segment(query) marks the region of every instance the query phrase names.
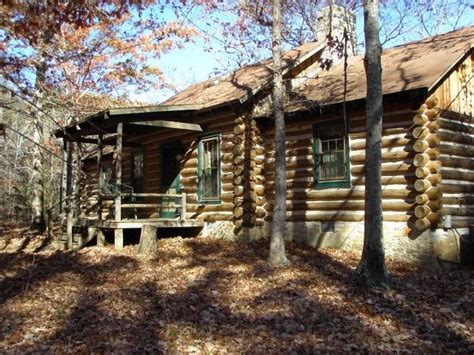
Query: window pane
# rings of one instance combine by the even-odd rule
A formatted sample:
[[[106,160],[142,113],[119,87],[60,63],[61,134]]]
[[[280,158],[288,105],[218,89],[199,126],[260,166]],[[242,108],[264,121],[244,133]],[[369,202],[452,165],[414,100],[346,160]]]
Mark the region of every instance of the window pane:
[[[205,200],[212,200],[219,199],[219,173],[220,167],[219,154],[219,141],[218,137],[201,140],[201,147],[200,157],[201,161],[201,170],[200,174],[201,178],[201,198]]]
[[[344,134],[343,127],[335,126],[326,126],[318,128],[318,137],[321,143],[320,146],[321,147],[319,163],[319,176],[320,180],[339,180],[344,178],[346,173]]]
[[[143,177],[143,153],[135,153],[133,156],[133,171],[132,169],[133,177],[136,178]]]

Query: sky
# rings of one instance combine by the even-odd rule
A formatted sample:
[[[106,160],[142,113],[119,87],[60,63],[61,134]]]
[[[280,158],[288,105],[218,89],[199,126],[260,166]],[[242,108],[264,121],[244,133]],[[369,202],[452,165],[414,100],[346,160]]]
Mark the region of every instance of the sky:
[[[214,26],[209,27],[205,17],[191,13],[190,18],[205,32],[191,43],[187,43],[184,48],[174,50],[164,55],[155,62],[166,75],[169,81],[173,83],[178,90],[182,90],[191,84],[206,80],[216,75],[216,72],[225,72],[236,68],[236,63],[232,56],[226,52],[221,44],[215,38],[220,36],[222,29]],[[407,24],[402,30],[403,34],[398,36],[384,44],[386,48],[422,38],[427,36],[428,31],[434,34],[448,32],[456,25],[457,28],[474,25],[474,10],[468,6],[466,6],[464,15],[454,23],[445,18],[450,14],[437,13],[440,9],[435,7],[426,14],[428,28],[422,29],[418,27],[419,20],[415,19]],[[163,90],[159,92],[151,92],[140,94],[135,93],[134,88],[129,86],[128,93],[132,100],[150,103],[158,103],[175,94],[170,90]],[[382,39],[387,32],[387,28],[391,28],[396,25],[398,18],[396,4],[393,12],[388,12],[383,23],[381,23],[382,29],[381,35]],[[361,8],[356,13],[356,27],[357,41],[359,45],[359,54],[363,49],[363,14]],[[206,50],[209,46],[210,42],[205,42],[206,33],[211,33],[211,45],[216,50],[210,51]],[[430,24],[431,17],[439,17],[444,19]],[[170,20],[173,16],[173,12],[169,12],[165,14]],[[223,22],[229,18],[222,18]],[[432,0],[434,4],[438,0]]]
[[[236,14],[212,12],[213,20],[218,16],[218,22],[210,20],[209,16],[198,7],[194,7],[187,14],[188,25],[198,26],[201,31],[200,35],[196,36],[192,42],[185,43],[183,48],[175,49],[156,58],[148,58],[148,63],[159,68],[164,72],[168,82],[172,83],[177,91],[183,90],[190,85],[216,76],[217,73],[224,73],[237,68],[237,55],[226,51],[223,44],[226,40],[223,36],[224,29],[219,22],[232,22],[236,18]],[[402,33],[383,44],[386,48],[425,37],[429,34],[443,33],[452,30],[454,24],[457,28],[474,24],[474,0],[386,0],[381,4],[388,4],[389,10],[382,9],[384,13],[381,23],[381,37],[384,38],[388,32],[399,24],[399,17],[407,15],[408,21],[400,29]],[[119,90],[123,90],[117,94],[122,94],[138,104],[156,104],[162,102],[176,92],[170,89],[142,91],[131,84]],[[158,4],[140,13],[145,17],[150,15],[166,23],[177,19],[172,7],[173,2],[168,0],[160,3],[166,5],[161,12]],[[358,41],[359,53],[363,53],[363,19],[362,8],[355,11],[356,19],[356,32]],[[417,12],[422,14],[425,26],[421,27],[419,18],[410,18],[410,14],[405,14],[398,4],[402,6],[409,4],[415,8],[420,3],[424,10]],[[456,12],[443,10],[443,4],[451,5],[465,4],[465,14],[458,19]],[[258,53],[250,51],[256,62],[271,55],[271,48],[264,50],[259,48]],[[16,48],[10,41],[11,50],[26,57],[31,53],[31,48]],[[31,83],[35,80],[35,73],[25,73],[31,76]],[[124,28],[126,32],[133,33],[134,28]],[[0,27],[0,42],[5,34]],[[221,0],[230,3],[238,0]],[[315,4],[325,0],[314,0]],[[227,28],[228,33],[235,29]],[[134,15],[138,17],[139,13],[135,11]]]

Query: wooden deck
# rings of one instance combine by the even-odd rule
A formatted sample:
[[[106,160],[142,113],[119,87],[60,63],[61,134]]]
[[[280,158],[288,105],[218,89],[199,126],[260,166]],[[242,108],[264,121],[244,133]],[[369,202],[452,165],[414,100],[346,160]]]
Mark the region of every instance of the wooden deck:
[[[122,250],[124,243],[124,229],[140,229],[143,233],[144,226],[151,226],[155,228],[155,231],[162,228],[200,228],[204,226],[204,221],[200,220],[190,219],[183,220],[178,218],[172,219],[158,218],[160,219],[125,219],[120,221],[110,220],[82,219],[76,222],[71,229],[75,229],[72,238],[68,239],[66,234],[61,240],[59,247],[64,250],[67,249],[80,249],[97,236],[97,245],[102,246],[105,242],[103,230],[110,229],[114,231],[114,242],[116,250]]]

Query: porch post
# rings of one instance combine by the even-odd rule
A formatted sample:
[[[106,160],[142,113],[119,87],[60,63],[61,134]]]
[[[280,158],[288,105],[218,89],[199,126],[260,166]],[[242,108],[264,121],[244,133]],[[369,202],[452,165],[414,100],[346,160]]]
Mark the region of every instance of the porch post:
[[[67,215],[66,222],[66,226],[67,246],[69,250],[72,249],[73,237],[73,203],[72,199],[73,189],[72,184],[73,162],[73,142],[69,141],[70,142],[66,142],[67,157],[66,180],[66,211]]]
[[[122,174],[122,155],[123,133],[123,123],[119,123],[117,126],[116,151],[116,180],[115,203],[115,222],[121,222],[121,196]],[[115,249],[119,251],[123,250],[123,230],[120,228],[116,228],[114,232],[115,245]]]
[[[64,194],[66,189],[65,186],[65,175],[66,165],[65,163],[67,159],[67,143],[65,138],[63,138],[63,148],[62,155],[63,153],[63,158],[61,162],[61,166],[60,185],[59,197],[60,201],[59,208],[59,213],[62,214],[65,210],[65,203]]]
[[[98,212],[97,210],[98,217],[98,221],[102,220],[102,198],[103,176],[103,134],[99,134],[98,141],[98,150],[97,167],[98,187],[97,200]]]

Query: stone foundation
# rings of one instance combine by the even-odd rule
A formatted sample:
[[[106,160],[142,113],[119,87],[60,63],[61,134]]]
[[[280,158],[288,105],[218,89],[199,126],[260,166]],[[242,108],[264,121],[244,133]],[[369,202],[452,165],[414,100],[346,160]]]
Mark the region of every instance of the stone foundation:
[[[426,231],[416,238],[408,238],[406,223],[384,222],[384,243],[386,256],[391,258],[409,262],[428,268],[440,268],[440,262],[459,263],[460,247],[459,237],[469,233],[468,229],[447,230],[439,229]],[[364,222],[335,222],[331,223],[317,222],[286,222],[285,240],[304,244],[314,248],[327,248],[358,251],[363,250]],[[238,235],[234,234],[234,226],[232,222],[227,221],[207,222],[199,235],[204,236],[220,238],[231,240],[249,241],[269,237],[271,223],[266,223],[263,227],[244,228]]]
[[[440,262],[459,263],[459,235],[468,234],[468,230],[447,230],[439,229],[426,231],[415,238],[408,237],[406,223],[384,222],[384,238],[385,256],[430,268],[440,268]],[[361,251],[363,247],[364,227],[364,222],[337,222],[333,223],[307,222],[288,222],[286,228],[286,239],[308,245],[317,248],[330,248],[346,250]],[[269,231],[270,223],[265,227]]]
[[[233,222],[229,221],[217,221],[215,222],[205,222],[204,226],[198,235],[198,237],[211,237],[229,240],[236,240],[238,237],[234,233],[234,226]]]

